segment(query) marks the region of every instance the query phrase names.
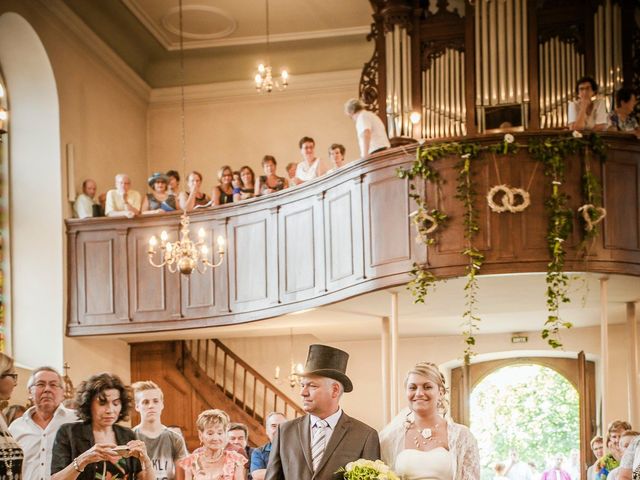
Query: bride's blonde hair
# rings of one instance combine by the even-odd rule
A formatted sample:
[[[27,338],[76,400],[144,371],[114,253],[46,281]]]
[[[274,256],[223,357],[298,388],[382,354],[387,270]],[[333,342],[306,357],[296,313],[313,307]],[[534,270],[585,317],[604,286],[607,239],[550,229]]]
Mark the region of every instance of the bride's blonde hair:
[[[435,363],[422,361],[415,364],[407,373],[404,380],[404,387],[406,388],[408,383],[408,379],[411,374],[417,374],[425,377],[437,385],[440,393],[440,398],[437,405],[439,413],[443,416],[445,416],[448,410],[448,402],[445,397],[448,392],[446,385],[445,377]]]

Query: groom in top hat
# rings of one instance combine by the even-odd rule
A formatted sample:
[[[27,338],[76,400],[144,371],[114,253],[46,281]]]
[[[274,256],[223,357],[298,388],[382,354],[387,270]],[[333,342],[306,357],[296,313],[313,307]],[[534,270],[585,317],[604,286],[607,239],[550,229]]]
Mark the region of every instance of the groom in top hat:
[[[341,350],[323,345],[310,345],[304,372],[300,373],[303,408],[307,414],[280,425],[273,441],[265,480],[318,480],[341,479],[343,475],[334,473],[348,463],[362,458],[376,460],[380,458],[380,449],[378,435],[374,429],[344,413],[339,404],[342,393],[353,391],[353,385],[345,373],[349,354]]]

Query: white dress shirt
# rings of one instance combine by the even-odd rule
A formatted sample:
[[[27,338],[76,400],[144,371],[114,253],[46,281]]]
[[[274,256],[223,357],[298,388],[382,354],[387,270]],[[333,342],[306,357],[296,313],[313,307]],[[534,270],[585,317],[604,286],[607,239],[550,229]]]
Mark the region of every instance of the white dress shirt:
[[[30,407],[23,416],[13,422],[8,429],[11,434],[24,451],[24,459],[22,473],[22,478],[26,480],[49,480],[51,476],[52,447],[59,427],[64,424],[77,421],[78,419],[74,410],[67,409],[61,404],[55,412],[52,419],[44,430],[32,420],[32,416],[35,411],[35,407]]]
[[[318,421],[323,420],[327,422],[328,426],[325,432],[325,446],[329,444],[330,439],[340,418],[342,414],[342,410],[340,407],[335,413],[324,419],[321,419],[315,415],[309,414],[310,420],[310,438],[313,439],[313,430],[315,425]]]

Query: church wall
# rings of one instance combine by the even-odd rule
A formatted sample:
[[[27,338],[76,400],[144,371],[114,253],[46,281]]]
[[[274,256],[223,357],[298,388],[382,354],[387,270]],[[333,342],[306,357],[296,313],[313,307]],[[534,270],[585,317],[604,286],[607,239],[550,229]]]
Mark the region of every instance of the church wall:
[[[310,136],[316,141],[316,156],[328,160],[327,149],[333,143],[341,143],[347,148],[346,157],[348,161],[360,158],[353,121],[342,112],[346,100],[357,95],[359,71],[292,76],[290,87],[284,92],[259,95],[249,81],[186,88],[186,127],[187,171],[196,170],[203,174],[203,191],[210,195],[213,187],[218,184],[217,169],[226,164],[238,170],[245,165],[252,167],[257,176],[263,174],[261,160],[265,154],[272,154],[277,159],[279,175],[284,175],[287,163],[301,161],[298,141],[304,136]],[[172,168],[182,172],[179,98],[176,89],[154,90],[149,111],[149,135],[148,154],[150,170],[162,172]]]

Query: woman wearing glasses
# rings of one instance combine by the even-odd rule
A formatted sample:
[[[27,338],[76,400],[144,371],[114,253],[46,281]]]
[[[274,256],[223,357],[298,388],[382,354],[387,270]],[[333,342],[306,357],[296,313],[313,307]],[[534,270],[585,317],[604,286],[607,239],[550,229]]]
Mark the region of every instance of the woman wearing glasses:
[[[21,480],[21,475],[23,459],[23,451],[10,434],[4,416],[0,414],[0,478],[7,478],[15,480]],[[17,383],[17,374],[14,367],[14,362],[12,358],[0,352],[0,400],[4,401],[8,401]]]

